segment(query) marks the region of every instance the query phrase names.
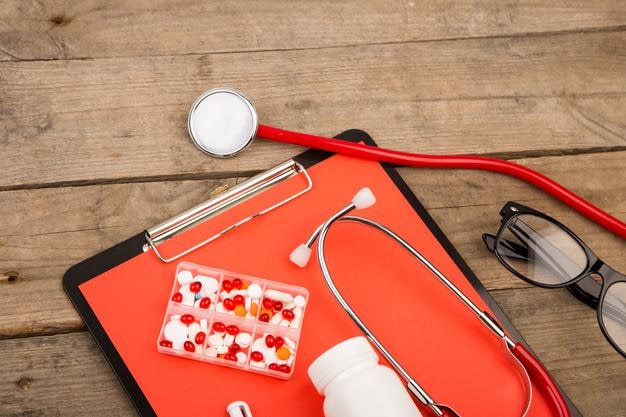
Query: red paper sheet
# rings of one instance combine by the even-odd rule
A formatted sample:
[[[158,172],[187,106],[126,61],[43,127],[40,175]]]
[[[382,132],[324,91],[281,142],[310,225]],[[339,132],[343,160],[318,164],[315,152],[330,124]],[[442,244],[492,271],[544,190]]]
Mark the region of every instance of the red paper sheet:
[[[331,214],[347,203],[360,187],[370,187],[378,199],[375,205],[356,214],[375,219],[396,231],[418,249],[483,309],[490,310],[379,164],[340,156],[334,156],[308,169],[315,185],[309,193],[265,216],[260,217],[186,257],[186,261],[306,287],[310,294],[292,379],[287,381],[158,353],[156,343],[174,277],[176,263],[162,264],[151,251],[144,253],[80,285],[80,289],[158,416],[226,416],[225,406],[234,399],[249,402],[255,417],[274,416],[323,416],[323,398],[317,394],[306,373],[311,362],[331,346],[360,333],[326,288],[314,254],[310,265],[301,270],[289,262],[288,254]],[[503,350],[501,342],[447,289],[411,256],[382,234],[355,224],[339,224],[332,230],[327,241],[329,264],[337,284],[356,311],[408,371],[437,401],[451,405],[464,417],[519,417],[524,406],[522,377]],[[167,255],[198,242],[247,215],[269,206],[304,185],[303,177],[296,176],[161,245]],[[544,417],[552,415],[537,391],[533,390],[532,407],[529,416]]]

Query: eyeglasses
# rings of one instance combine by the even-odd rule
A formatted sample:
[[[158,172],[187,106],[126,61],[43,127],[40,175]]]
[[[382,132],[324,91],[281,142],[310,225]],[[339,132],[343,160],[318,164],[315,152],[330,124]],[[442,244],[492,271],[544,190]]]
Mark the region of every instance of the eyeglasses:
[[[508,270],[529,283],[546,288],[566,288],[577,298],[593,308],[597,309],[598,322],[603,333],[614,348],[626,358],[626,275],[622,274],[610,267],[597,257],[585,243],[564,225],[546,214],[514,202],[509,202],[501,209],[502,223],[496,235],[483,234],[483,239],[487,247]],[[597,282],[592,275],[597,275],[602,278],[601,283]]]

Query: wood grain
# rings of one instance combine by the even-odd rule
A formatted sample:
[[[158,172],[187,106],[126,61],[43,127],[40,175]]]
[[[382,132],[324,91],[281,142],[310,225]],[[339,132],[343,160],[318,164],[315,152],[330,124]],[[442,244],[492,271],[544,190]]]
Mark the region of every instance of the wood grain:
[[[6,164],[0,179],[0,189],[113,181],[122,182],[134,178],[220,178],[263,169],[297,152],[294,148],[259,140],[250,152],[233,159],[216,161],[199,152],[187,137],[186,120],[188,107],[202,90],[219,85],[235,85],[250,96],[256,104],[262,121],[286,128],[330,135],[338,133],[338,119],[345,128],[358,127],[370,132],[380,145],[408,151],[443,153],[468,153],[516,156],[626,149],[625,99],[626,31],[512,39],[486,39],[419,44],[402,44],[309,50],[170,57],[115,58],[92,60],[0,63],[0,143]]]
[[[590,31],[626,25],[626,8],[623,1],[596,1],[583,3],[576,1],[549,2],[523,1],[506,4],[476,1],[440,1],[436,2],[355,0],[338,2],[330,0],[293,2],[285,0],[269,2],[230,1],[228,5],[198,0],[85,1],[77,2],[65,0],[5,0],[0,7],[0,59],[11,60],[59,59],[121,56],[139,56],[314,48],[392,42],[422,41],[472,37],[525,35],[533,33],[567,31]]]
[[[493,294],[512,317],[537,354],[586,417],[625,417],[626,400],[622,394],[626,389],[626,363],[605,341],[598,328],[593,310],[577,302],[564,290],[549,290],[531,288],[498,291]],[[69,334],[4,340],[0,341],[0,361],[3,365],[3,377],[0,381],[0,414],[4,416],[41,415],[88,416],[132,416],[135,412],[88,333],[79,332]],[[601,394],[602,401],[596,397]]]
[[[0,281],[0,338],[81,329],[83,325],[61,288],[61,277],[71,265],[208,198],[209,192],[222,181],[193,181],[189,180],[12,191],[0,193],[0,224],[6,225],[0,237],[0,272],[5,272],[5,279]],[[480,236],[485,232],[496,232],[499,224],[498,210],[508,200],[516,200],[552,214],[570,226],[608,263],[626,272],[626,260],[623,256],[626,246],[622,241],[531,187],[510,178],[487,173],[464,171],[407,170],[402,171],[404,178],[488,289],[518,288],[528,286],[507,272],[483,246]],[[616,152],[573,156],[529,159],[522,162],[567,184],[617,217],[626,219],[626,209],[621,202],[626,199],[626,190],[621,177],[611,174],[621,169],[626,152]],[[26,303],[21,300],[38,300]],[[17,277],[9,282],[9,276]]]

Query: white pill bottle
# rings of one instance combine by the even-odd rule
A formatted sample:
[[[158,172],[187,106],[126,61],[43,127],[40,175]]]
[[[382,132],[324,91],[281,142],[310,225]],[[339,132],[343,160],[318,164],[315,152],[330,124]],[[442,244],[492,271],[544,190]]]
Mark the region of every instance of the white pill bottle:
[[[324,353],[313,362],[308,370],[308,374],[318,392],[325,397],[323,409],[325,417],[423,417],[398,376],[389,367],[378,364],[378,356],[367,340],[363,337],[354,337],[339,344]]]

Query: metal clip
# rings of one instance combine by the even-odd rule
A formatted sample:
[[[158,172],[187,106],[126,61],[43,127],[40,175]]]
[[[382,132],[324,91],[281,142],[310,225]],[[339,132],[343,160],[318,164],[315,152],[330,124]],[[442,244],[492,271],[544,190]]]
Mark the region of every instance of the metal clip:
[[[217,192],[217,196],[213,197],[217,189],[212,194],[212,198],[146,231],[145,236],[147,243],[143,250],[152,249],[161,261],[168,263],[175,261],[215,240],[235,228],[242,225],[255,218],[271,211],[291,201],[309,191],[312,187],[312,180],[304,167],[291,159],[269,170],[261,173],[231,188],[227,191]],[[179,233],[192,227],[210,218],[281,182],[301,173],[305,178],[307,183],[306,187],[285,199],[265,209],[244,218],[231,225],[214,235],[191,247],[179,253],[169,257],[162,255],[157,248],[158,245]]]

